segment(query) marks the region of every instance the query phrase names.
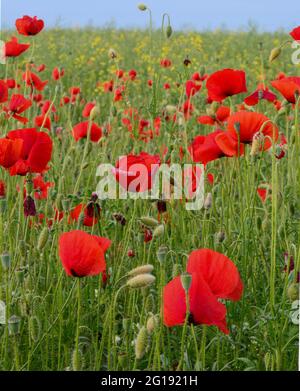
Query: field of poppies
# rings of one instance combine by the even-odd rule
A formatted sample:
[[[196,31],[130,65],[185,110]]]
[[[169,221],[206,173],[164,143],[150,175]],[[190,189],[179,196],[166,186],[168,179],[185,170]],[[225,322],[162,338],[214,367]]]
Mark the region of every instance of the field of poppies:
[[[290,33],[226,32],[178,32],[172,30],[170,18],[165,13],[161,29],[130,30],[104,29],[47,29],[47,20],[21,15],[10,31],[3,32],[5,64],[0,65],[0,255],[0,370],[25,371],[29,370],[58,371],[100,370],[295,371],[298,365],[299,301],[300,136],[299,125],[300,88],[299,64],[292,59],[300,39],[300,26]],[[136,199],[106,199],[97,191],[97,166],[112,163],[115,182],[128,188],[140,176],[132,169],[135,164],[143,164],[150,179],[155,175],[151,165],[202,163],[205,168],[205,201],[201,210],[187,210],[185,198],[139,199],[138,194],[150,190],[151,184],[135,187]],[[138,5],[145,23],[150,12],[146,5]],[[192,171],[190,177],[193,188],[198,184]],[[176,184],[171,177],[173,191]]]

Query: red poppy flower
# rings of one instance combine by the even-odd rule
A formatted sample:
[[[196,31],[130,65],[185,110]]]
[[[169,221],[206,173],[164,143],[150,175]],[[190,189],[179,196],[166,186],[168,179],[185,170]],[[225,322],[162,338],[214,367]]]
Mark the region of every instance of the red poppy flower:
[[[172,65],[171,60],[167,59],[162,59],[160,63],[161,66],[165,68],[167,68],[171,66]]]
[[[246,84],[246,76],[244,71],[231,69],[224,69],[214,73],[208,77],[206,84],[207,89],[209,98],[213,101],[222,101],[228,97],[247,91]]]
[[[46,129],[50,131],[51,129],[51,121],[50,117],[43,114],[42,115],[35,117],[35,126],[37,127]]]
[[[257,193],[263,203],[266,201],[267,196],[268,192],[266,188],[257,188]]]
[[[23,95],[19,94],[15,94],[13,95],[12,95],[9,103],[8,106],[4,107],[4,112],[5,110],[7,114],[7,118],[12,117],[18,121],[24,123],[24,124],[28,122],[28,119],[21,116],[19,115],[21,114],[27,110],[32,105],[32,101],[30,99],[26,99]]]
[[[27,36],[33,36],[38,34],[44,27],[44,23],[42,19],[38,20],[36,16],[32,18],[32,17],[26,15],[21,18],[16,20],[16,27],[19,33],[19,34]]]
[[[227,120],[230,115],[230,107],[224,106],[220,106],[217,110],[215,114],[216,115],[210,116],[209,115],[203,116],[199,116],[197,119],[198,123],[205,125],[211,125],[222,124],[222,123],[227,121]]]
[[[38,66],[37,65],[36,69],[38,73],[42,72],[46,69],[46,65],[44,64],[42,64]]]
[[[232,261],[224,255],[209,249],[195,250],[190,255],[186,271],[192,275],[192,282],[188,294],[190,311],[189,322],[198,325],[198,324],[215,325],[223,332],[227,334],[229,333],[226,323],[226,309],[225,305],[220,303],[217,299],[227,299],[235,301],[240,300],[243,289],[243,284],[240,278],[238,270]],[[164,307],[164,324],[169,327],[184,324],[186,316],[186,305],[185,292],[182,286],[181,277],[177,277],[165,286],[163,295]]]
[[[136,79],[137,73],[133,68],[132,70],[131,70],[128,72],[129,78],[133,81]]]
[[[109,239],[92,235],[80,230],[76,230],[71,232],[63,233],[59,239],[59,255],[66,273],[70,276],[77,277],[94,276],[106,271],[105,253],[112,243]],[[75,242],[77,246],[73,246]]]
[[[300,41],[300,26],[299,26],[295,28],[289,33],[292,38],[297,41]]]
[[[195,138],[192,143],[188,148],[192,158],[194,162],[201,162],[202,164],[206,164],[209,162],[225,156],[224,152],[221,150],[215,141],[216,136],[225,132],[221,131],[222,130],[217,130],[207,135],[200,135]]]
[[[54,81],[58,81],[61,77],[63,77],[65,73],[64,69],[61,69],[61,70],[56,67],[53,70],[52,74],[52,78]]]
[[[84,108],[82,114],[83,117],[85,118],[89,118],[90,116],[90,114],[92,110],[96,105],[96,103],[94,102],[88,102]]]
[[[70,93],[72,96],[76,96],[80,94],[81,92],[81,88],[79,87],[71,87],[70,89]]]
[[[37,75],[32,72],[28,70],[23,74],[23,79],[26,83],[28,87],[29,86],[32,88],[37,90],[38,91],[43,91],[45,87],[48,83],[48,81],[44,81],[44,83]]]
[[[244,103],[249,106],[253,106],[258,104],[260,100],[266,100],[270,102],[274,102],[276,99],[276,95],[270,91],[269,90],[269,89],[262,84],[259,84],[257,88],[251,95],[244,99]]]
[[[70,213],[71,220],[78,221],[79,218],[82,212],[84,213],[83,224],[85,226],[91,227],[98,223],[98,221],[100,217],[100,207],[97,203],[91,202],[90,203],[85,206],[85,205],[81,204],[77,205]]]
[[[21,175],[23,176],[30,172],[33,173],[41,173],[48,169],[47,165],[51,159],[52,151],[52,141],[48,134],[43,132],[39,132],[34,128],[29,129],[15,130],[9,132],[7,136],[8,140],[18,143],[22,142],[22,149],[20,158],[11,166],[9,167],[10,175]]]
[[[5,103],[8,99],[8,84],[4,80],[0,80],[0,104]]]
[[[296,92],[300,93],[300,77],[296,77],[290,76],[292,77],[287,77],[272,81],[271,84],[275,89],[279,91],[288,102],[295,104],[296,100],[295,96]]]
[[[186,94],[189,99],[192,95],[193,96],[201,90],[202,84],[198,82],[196,82],[192,80],[188,80],[186,83]]]
[[[121,69],[120,69],[116,71],[116,76],[120,79],[122,79],[124,75],[124,71]]]
[[[54,186],[54,183],[52,182],[45,182],[43,177],[42,175],[38,175],[33,178],[34,195],[35,199],[40,199],[38,200],[45,199],[48,197],[48,190],[49,188]]]
[[[4,167],[4,168],[8,169],[14,165],[21,157],[23,146],[23,140],[19,139],[20,140],[10,140],[6,138],[1,138],[0,141],[0,166]]]
[[[156,173],[159,167],[160,163],[160,159],[159,155],[151,155],[145,152],[141,152],[139,155],[135,155],[131,154],[127,156],[124,156],[118,160],[115,167],[114,172],[116,179],[125,190],[132,192],[144,192],[151,189],[153,180]]]
[[[229,156],[238,156],[243,154],[243,144],[251,144],[255,135],[261,130],[264,137],[260,150],[268,150],[272,145],[272,140],[276,141],[278,138],[278,129],[274,124],[270,122],[269,118],[262,114],[254,112],[240,111],[230,116],[227,123],[227,131],[216,137],[216,142],[222,151]],[[241,149],[239,154],[238,152],[238,146],[239,142]],[[237,129],[239,127],[239,134],[238,136]]]
[[[19,83],[18,85],[15,79],[9,79],[5,80],[5,81],[9,90],[10,89],[20,88],[20,87]]]
[[[252,143],[253,138],[255,134],[263,128],[262,132],[264,136],[268,136],[276,142],[278,138],[278,128],[274,124],[270,122],[269,118],[264,115],[260,113],[252,112],[242,111],[236,113],[229,117],[227,124],[227,130],[230,136],[237,140],[238,140],[238,136],[236,128],[237,124],[239,128],[239,134],[240,142],[243,143],[248,144]],[[270,148],[272,144],[271,140],[266,139],[264,143],[264,151]],[[268,123],[265,125],[263,124]]]
[[[73,127],[73,136],[76,141],[76,142],[83,138],[87,138],[88,132],[89,130],[90,134],[90,138],[92,142],[97,142],[101,139],[102,135],[102,129],[98,125],[94,123],[90,123],[90,121],[85,121],[87,122],[82,122]]]
[[[5,43],[5,56],[8,57],[18,57],[30,47],[30,44],[22,44],[18,43],[18,39],[16,37],[12,37],[11,40]]]

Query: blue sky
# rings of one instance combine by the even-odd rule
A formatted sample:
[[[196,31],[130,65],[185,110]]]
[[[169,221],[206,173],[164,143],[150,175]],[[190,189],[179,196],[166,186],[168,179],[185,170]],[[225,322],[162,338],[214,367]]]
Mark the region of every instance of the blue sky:
[[[177,29],[192,28],[199,30],[212,29],[225,26],[230,29],[247,28],[250,21],[258,25],[261,30],[272,31],[281,28],[288,30],[300,24],[300,0],[286,0],[282,1],[276,0],[148,0],[144,2],[152,9],[156,27],[161,24],[161,16],[165,11],[170,14],[173,27]],[[2,22],[5,27],[13,27],[15,19],[25,14],[36,15],[44,19],[49,27],[53,26],[59,21],[60,25],[65,27],[84,26],[92,22],[93,26],[102,26],[114,21],[117,27],[145,27],[148,16],[137,9],[138,0],[6,0],[2,0]]]

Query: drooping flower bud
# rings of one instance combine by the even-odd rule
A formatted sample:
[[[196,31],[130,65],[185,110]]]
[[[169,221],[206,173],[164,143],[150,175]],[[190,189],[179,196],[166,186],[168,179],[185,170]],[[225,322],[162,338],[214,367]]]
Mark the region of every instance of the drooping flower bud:
[[[281,47],[276,47],[272,49],[269,57],[269,62],[273,62],[274,60],[280,56],[282,49],[281,51]]]
[[[145,273],[147,274],[140,274],[128,280],[126,285],[130,287],[135,289],[147,287],[151,285],[156,281],[155,277],[151,274]]]
[[[147,10],[147,6],[143,3],[139,3],[141,4],[137,4],[139,5],[137,6],[140,11],[146,11]]]
[[[140,330],[137,336],[135,343],[135,353],[136,359],[140,360],[141,359],[143,358],[146,352],[147,347],[148,343],[148,334],[147,330],[145,326],[143,326]]]
[[[169,24],[166,29],[166,37],[169,39],[172,35],[173,31],[171,25]]]

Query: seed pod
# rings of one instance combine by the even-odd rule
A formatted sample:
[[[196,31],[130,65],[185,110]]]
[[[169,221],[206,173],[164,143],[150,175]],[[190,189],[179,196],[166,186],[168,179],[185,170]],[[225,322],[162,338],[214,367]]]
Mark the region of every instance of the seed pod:
[[[139,5],[137,6],[140,11],[146,11],[147,10],[147,6],[143,3],[139,3],[141,4],[137,4]]]
[[[209,210],[212,206],[212,194],[210,193],[208,193],[205,199],[204,204],[204,209]]]
[[[273,48],[270,54],[269,58],[269,62],[273,62],[274,60],[280,56],[281,52],[281,47],[277,47]]]
[[[157,254],[157,257],[160,263],[163,263],[165,261],[167,254],[169,250],[167,246],[163,245],[164,246],[160,246],[156,254]]]
[[[155,219],[149,216],[142,216],[140,219],[141,223],[150,228],[157,227],[159,224],[159,222]]]
[[[136,359],[140,360],[141,359],[144,357],[148,343],[148,335],[146,327],[143,326],[140,330],[137,336],[135,343],[135,353]]]
[[[151,285],[155,282],[155,278],[153,275],[146,273],[148,274],[140,274],[132,278],[127,281],[127,286],[137,289],[137,288],[141,288],[146,287]]]
[[[143,265],[136,268],[132,270],[128,273],[128,276],[132,277],[135,276],[142,274],[150,273],[154,270],[154,266],[150,264],[146,265]]]
[[[21,318],[15,315],[12,315],[8,320],[8,327],[9,335],[16,335],[20,333],[21,322]]]
[[[148,318],[146,326],[148,334],[150,334],[151,335],[159,325],[159,316],[157,315],[153,315],[153,314]]]
[[[4,270],[8,270],[10,268],[11,264],[11,258],[9,253],[5,252],[6,253],[1,254],[1,258],[2,266]]]
[[[40,251],[44,248],[48,240],[49,235],[49,231],[48,227],[44,227],[43,230],[42,230],[38,240],[37,249]]]
[[[182,273],[180,277],[182,286],[187,294],[191,286],[192,280],[192,275],[188,273],[184,272],[186,273]]]
[[[154,229],[153,234],[153,238],[158,237],[160,237],[164,235],[165,229],[164,225],[162,224],[158,226]]]
[[[40,333],[41,327],[39,319],[35,316],[31,316],[29,320],[29,330],[30,336],[33,341],[33,342],[37,342],[40,336]]]

